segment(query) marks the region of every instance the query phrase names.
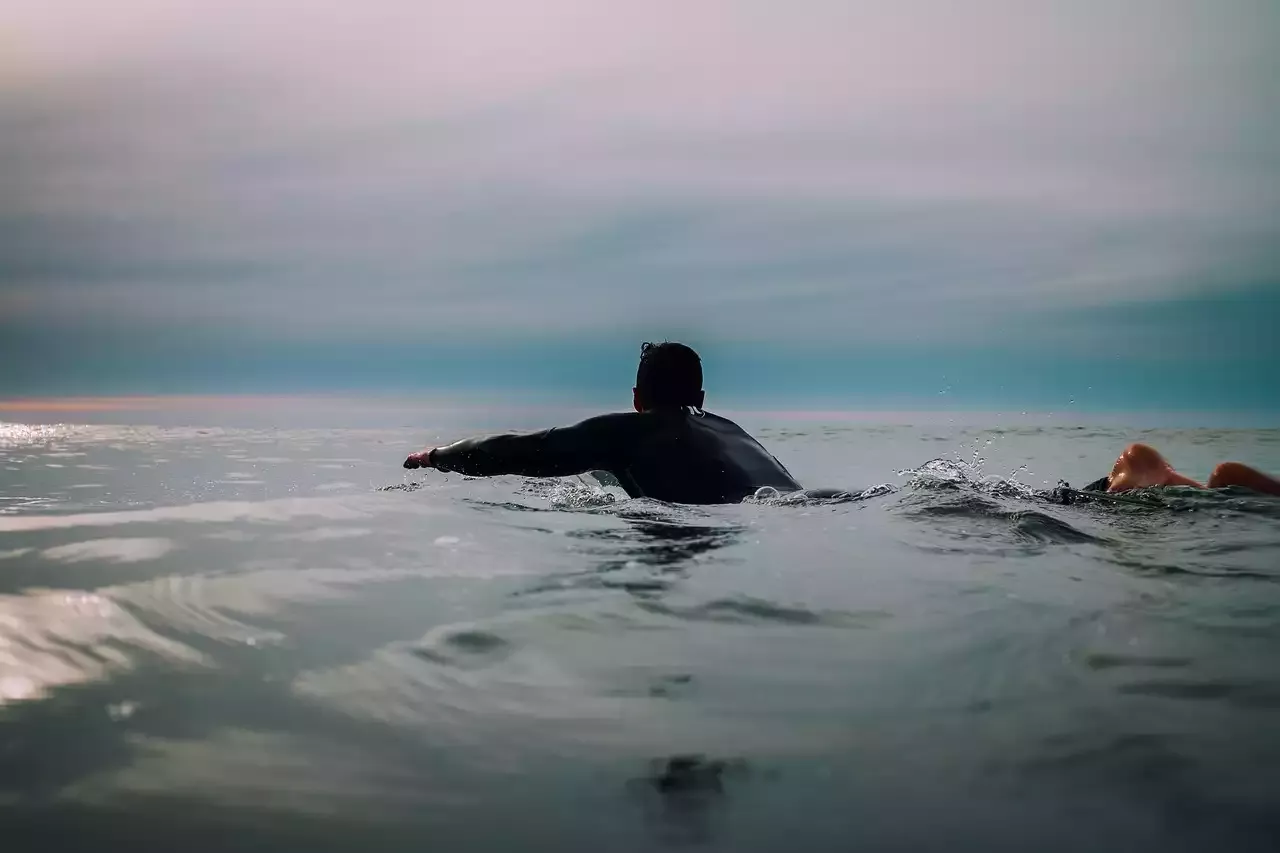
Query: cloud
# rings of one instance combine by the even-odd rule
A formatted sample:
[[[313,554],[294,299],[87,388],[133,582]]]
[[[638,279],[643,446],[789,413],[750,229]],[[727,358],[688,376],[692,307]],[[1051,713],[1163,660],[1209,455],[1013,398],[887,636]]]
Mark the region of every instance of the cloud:
[[[1280,258],[1280,198],[1272,178],[1280,164],[1275,7],[1264,3],[942,3],[663,4],[378,2],[319,10],[313,4],[128,0],[106,12],[22,0],[6,13],[18,58],[0,78],[0,332],[55,341],[82,363],[82,341],[133,338],[157,333],[235,343],[242,338],[357,345],[380,341],[594,338],[663,328],[725,342],[930,340],[969,346],[1066,312],[1254,289]]]

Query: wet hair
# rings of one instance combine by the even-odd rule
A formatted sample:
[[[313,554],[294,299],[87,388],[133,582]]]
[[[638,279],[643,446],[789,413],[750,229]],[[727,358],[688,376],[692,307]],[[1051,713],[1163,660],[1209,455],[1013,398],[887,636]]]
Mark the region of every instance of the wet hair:
[[[649,406],[701,406],[703,376],[700,357],[693,349],[683,344],[672,342],[653,343],[645,342],[642,346],[636,381],[636,389],[641,399]]]

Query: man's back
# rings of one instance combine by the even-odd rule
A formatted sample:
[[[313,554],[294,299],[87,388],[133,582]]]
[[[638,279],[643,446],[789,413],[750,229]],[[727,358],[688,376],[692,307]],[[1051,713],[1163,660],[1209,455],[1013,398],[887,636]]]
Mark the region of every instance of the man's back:
[[[612,473],[630,496],[684,503],[710,504],[739,501],[765,485],[784,491],[801,489],[790,473],[753,438],[728,419],[694,409],[669,407],[639,412],[602,415],[571,426],[522,435],[503,435],[464,440],[432,451],[429,463],[442,470],[482,476],[517,474],[529,476],[565,476],[599,469]]]
[[[659,410],[629,415],[641,423],[641,438],[635,442],[628,457],[612,472],[630,495],[684,503],[718,503],[739,501],[765,485],[784,491],[801,489],[788,471],[753,438],[730,420],[710,413],[685,410]]]

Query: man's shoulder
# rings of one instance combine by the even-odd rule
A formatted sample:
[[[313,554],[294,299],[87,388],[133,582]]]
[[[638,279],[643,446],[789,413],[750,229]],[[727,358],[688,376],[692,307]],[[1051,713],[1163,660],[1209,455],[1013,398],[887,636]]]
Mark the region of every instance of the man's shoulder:
[[[701,411],[701,417],[705,420],[711,421],[722,428],[745,432],[743,428],[734,421],[729,418],[707,411]]]
[[[669,428],[677,421],[687,423],[691,419],[714,425],[722,429],[743,430],[736,423],[725,417],[704,410],[672,409],[671,410],[625,411],[606,413],[590,417],[575,424],[572,428],[592,431],[597,430],[629,430],[639,432]]]
[[[641,429],[648,422],[643,413],[631,412],[611,412],[589,417],[567,428],[571,430],[596,433],[611,432],[618,432]]]
[[[581,424],[599,424],[604,425],[623,424],[635,422],[643,417],[643,413],[639,413],[632,411],[618,411],[616,412],[608,412],[592,416],[580,421]]]

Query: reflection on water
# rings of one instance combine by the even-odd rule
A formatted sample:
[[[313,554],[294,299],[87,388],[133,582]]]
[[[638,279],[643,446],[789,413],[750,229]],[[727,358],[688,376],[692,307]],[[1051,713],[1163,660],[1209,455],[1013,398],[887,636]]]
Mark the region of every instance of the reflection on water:
[[[623,528],[601,528],[565,531],[568,538],[586,544],[577,548],[581,553],[600,558],[592,568],[576,573],[557,573],[535,590],[590,587],[606,589],[621,589],[639,595],[660,593],[685,576],[691,565],[717,549],[728,547],[739,540],[743,532],[742,526],[729,524],[715,527],[669,521],[657,521],[642,515],[617,513],[616,517],[628,522]]]
[[[176,664],[202,664],[201,654],[151,631],[131,613],[106,595],[89,592],[33,591],[23,595],[0,597],[0,704],[47,697],[53,688],[100,680],[134,667],[136,658],[145,654],[161,656]]]
[[[628,784],[640,801],[647,821],[658,841],[676,844],[706,844],[713,839],[718,819],[723,819],[729,782],[746,776],[746,764],[741,761],[726,761],[701,755],[677,755],[664,760],[653,760],[648,774]]]

